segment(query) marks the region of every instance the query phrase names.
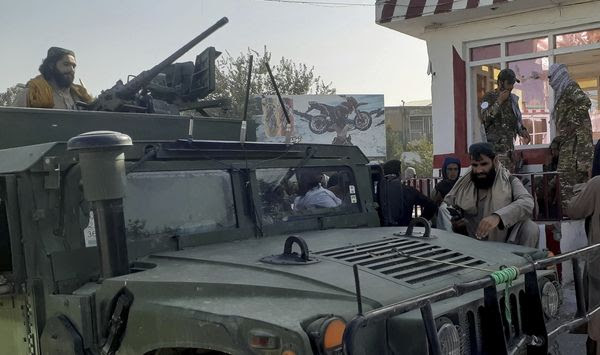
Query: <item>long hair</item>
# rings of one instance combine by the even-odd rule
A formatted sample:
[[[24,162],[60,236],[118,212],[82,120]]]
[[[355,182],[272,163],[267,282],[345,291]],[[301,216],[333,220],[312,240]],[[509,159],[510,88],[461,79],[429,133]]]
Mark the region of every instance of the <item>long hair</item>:
[[[39,70],[43,77],[47,80],[48,80],[54,77],[56,73],[56,63],[66,54],[60,54],[46,57],[43,61],[39,68]]]

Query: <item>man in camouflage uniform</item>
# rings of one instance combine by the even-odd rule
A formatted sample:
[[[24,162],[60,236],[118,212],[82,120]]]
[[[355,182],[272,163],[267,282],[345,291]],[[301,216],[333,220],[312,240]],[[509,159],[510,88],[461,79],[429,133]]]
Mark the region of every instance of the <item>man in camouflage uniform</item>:
[[[554,107],[552,113],[552,118],[556,126],[557,137],[560,137],[557,171],[559,172],[561,203],[564,212],[569,201],[573,196],[573,186],[587,181],[591,171],[593,152],[592,128],[589,113],[591,102],[588,96],[570,76],[564,64],[554,64],[550,67],[548,76],[549,82],[554,91]]]
[[[498,84],[498,88],[485,94],[482,100],[481,107],[481,118],[485,131],[487,141],[493,145],[500,162],[513,173],[515,166],[512,155],[514,148],[514,140],[517,135],[521,136],[527,145],[530,140],[529,132],[522,124],[522,116],[518,105],[519,97],[511,93],[514,86],[515,82],[520,82],[516,77],[515,73],[510,69],[503,69],[499,74],[497,80]]]

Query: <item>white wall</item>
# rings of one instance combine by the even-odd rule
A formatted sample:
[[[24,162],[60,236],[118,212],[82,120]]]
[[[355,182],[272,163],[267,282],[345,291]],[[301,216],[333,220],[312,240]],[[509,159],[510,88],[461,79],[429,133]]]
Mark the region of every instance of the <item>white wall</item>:
[[[488,42],[493,43],[493,39],[511,36],[523,36],[565,28],[566,29],[583,25],[594,25],[600,28],[600,2],[596,2],[565,6],[556,6],[552,8],[482,20],[474,20],[464,24],[446,25],[432,29],[425,29],[422,35],[427,42],[429,56],[432,66],[432,100],[434,154],[445,154],[454,152],[454,98],[452,56],[454,46],[464,60],[468,59],[466,43],[476,41],[484,45]],[[471,117],[477,117],[472,101],[471,93],[467,91],[467,120],[468,144],[472,143],[471,133],[473,130]]]

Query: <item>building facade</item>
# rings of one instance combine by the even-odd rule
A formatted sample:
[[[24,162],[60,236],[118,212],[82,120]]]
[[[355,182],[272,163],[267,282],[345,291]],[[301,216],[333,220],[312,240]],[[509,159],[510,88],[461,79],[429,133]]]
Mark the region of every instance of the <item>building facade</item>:
[[[432,79],[434,167],[439,168],[446,155],[458,155],[465,165],[468,160],[466,156],[467,146],[481,140],[481,126],[479,118],[479,108],[483,94],[495,87],[497,74],[503,68],[513,68],[521,81],[512,91],[520,97],[519,103],[525,124],[532,136],[532,144],[523,146],[519,140],[515,142],[516,148],[522,156],[530,171],[540,170],[548,145],[556,133],[550,118],[554,94],[547,81],[547,70],[552,63],[566,63],[572,76],[588,94],[592,102],[591,114],[595,140],[600,138],[600,112],[598,106],[598,93],[600,89],[600,0],[587,1],[513,0],[379,0],[376,7],[376,20],[378,24],[425,40],[430,60],[429,69]]]
[[[410,105],[402,106],[393,106],[385,107],[386,125],[386,132],[393,134],[397,132],[396,136],[400,136],[400,140],[403,144],[422,139],[432,141],[433,137],[432,120],[432,109],[431,104],[420,106],[414,106]]]

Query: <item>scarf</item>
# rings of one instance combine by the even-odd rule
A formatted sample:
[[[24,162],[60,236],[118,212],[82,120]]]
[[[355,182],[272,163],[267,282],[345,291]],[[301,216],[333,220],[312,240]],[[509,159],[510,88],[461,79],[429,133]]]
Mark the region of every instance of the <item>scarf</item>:
[[[458,180],[460,176],[460,169],[461,165],[459,159],[452,157],[446,157],[443,163],[442,170],[442,174],[443,180],[438,183],[434,188],[440,193],[442,197],[445,197],[453,187]],[[449,164],[454,164],[458,165],[459,171],[459,176],[454,180],[450,180],[447,175],[446,170]]]
[[[471,179],[471,169],[469,169],[465,175],[459,178],[452,190],[454,193],[456,201],[460,201],[459,207],[461,207],[468,215],[475,215],[478,213],[477,204],[477,189]],[[491,195],[495,197],[505,195],[507,191],[512,191],[512,188],[510,180],[510,172],[499,163],[498,163],[496,175],[493,185],[490,190]],[[498,210],[508,204],[504,201],[500,201],[498,198],[494,198],[492,204],[492,210]],[[510,195],[509,199],[513,198]]]
[[[27,105],[28,107],[43,108],[54,108],[53,89],[51,86],[42,75],[40,75],[30,80],[27,84],[28,89]],[[94,100],[84,87],[80,85],[72,84],[70,88],[71,94],[78,99],[87,103],[91,103]]]
[[[567,68],[564,64],[558,64],[556,63],[551,65],[549,69],[548,76],[550,77],[549,82],[554,92],[554,101],[552,111],[552,119],[555,120],[555,116],[556,106],[558,102],[565,90],[573,81],[568,73]]]

